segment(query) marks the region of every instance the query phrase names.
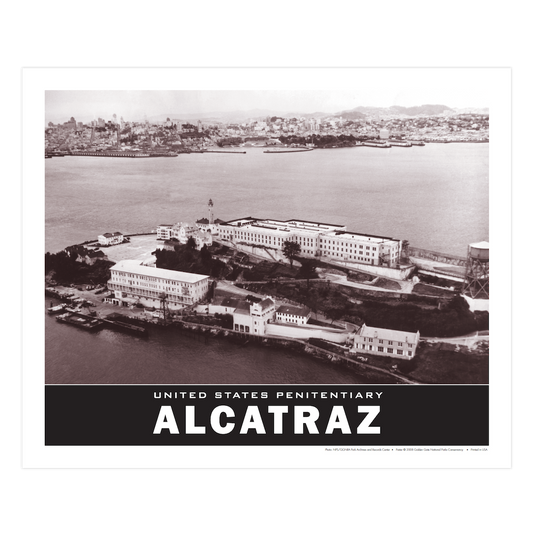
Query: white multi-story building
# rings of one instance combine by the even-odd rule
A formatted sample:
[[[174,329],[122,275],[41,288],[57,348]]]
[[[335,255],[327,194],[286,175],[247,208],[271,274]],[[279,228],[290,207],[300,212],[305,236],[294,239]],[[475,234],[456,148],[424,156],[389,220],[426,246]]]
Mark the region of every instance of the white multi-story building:
[[[276,322],[292,324],[302,325],[306,324],[310,316],[311,312],[308,308],[302,308],[290,305],[281,305],[276,311]]]
[[[284,221],[248,217],[219,224],[219,237],[237,244],[240,243],[254,246],[261,245],[281,251],[286,240],[298,242],[301,249],[301,256],[305,258],[322,257],[338,261],[347,262],[363,263],[369,265],[392,267],[399,263],[401,251],[401,241],[393,238],[348,232],[346,226],[305,221],[295,219]]]
[[[108,246],[122,243],[124,238],[123,234],[119,232],[112,233],[106,233],[98,236],[98,241],[100,245]]]
[[[176,309],[202,301],[206,297],[209,287],[209,276],[195,274],[145,266],[134,260],[122,260],[110,268],[111,277],[108,283],[108,288],[113,291],[117,300],[133,303],[137,302],[155,307],[160,307],[163,296],[167,303],[169,309]]]
[[[173,225],[171,224],[162,224],[157,227],[157,239],[167,240],[171,238],[172,236],[172,231]]]
[[[392,267],[399,263],[401,252],[401,241],[387,237],[383,237],[343,231],[322,235],[320,241],[320,248],[319,255],[328,258],[339,261],[363,263],[368,265]]]
[[[406,359],[412,359],[415,355],[420,337],[419,333],[406,332],[381,328],[369,327],[364,324],[359,331],[354,337],[354,342],[353,346],[349,351],[353,353],[363,353]]]
[[[173,226],[172,231],[172,237],[178,240],[182,244],[186,244],[189,238],[192,237],[194,238],[197,228],[189,224],[185,223],[178,223]]]

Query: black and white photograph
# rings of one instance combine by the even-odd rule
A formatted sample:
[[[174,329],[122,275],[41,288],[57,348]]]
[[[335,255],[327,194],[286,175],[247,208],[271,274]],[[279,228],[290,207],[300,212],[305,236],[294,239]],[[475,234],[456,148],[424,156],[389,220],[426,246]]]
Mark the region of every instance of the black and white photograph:
[[[489,327],[490,223],[489,200],[491,135],[498,135],[498,117],[493,125],[494,94],[482,90],[490,77],[505,80],[504,69],[354,69],[338,73],[337,88],[323,88],[318,68],[310,74],[293,69],[286,88],[229,89],[223,82],[192,89],[181,83],[156,89],[45,89],[42,139],[44,146],[44,321],[45,444],[52,448],[71,445],[216,446],[290,446],[336,452],[335,446],[389,446],[391,451],[423,452],[423,447],[489,447],[489,376],[493,359]],[[114,424],[128,404],[133,411]],[[227,70],[226,79],[243,75]],[[76,411],[79,420],[65,425]]]

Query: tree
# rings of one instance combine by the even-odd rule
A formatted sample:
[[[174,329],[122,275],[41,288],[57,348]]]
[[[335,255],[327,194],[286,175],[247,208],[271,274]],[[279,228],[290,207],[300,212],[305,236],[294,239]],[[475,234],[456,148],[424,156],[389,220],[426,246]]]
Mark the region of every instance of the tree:
[[[294,258],[301,252],[301,246],[297,242],[293,241],[285,240],[283,244],[282,251],[283,255],[289,260],[291,268],[292,268]]]
[[[309,279],[317,277],[316,270],[316,263],[312,260],[305,260],[307,261],[302,261],[302,265],[298,273],[297,277],[302,278],[307,280],[307,290],[310,286]]]
[[[402,258],[408,261],[409,257],[409,241],[407,240],[402,240],[402,244],[401,257]]]
[[[190,236],[188,239],[186,244],[187,248],[191,249],[192,250],[196,250],[196,239],[195,241],[194,237]]]
[[[207,265],[211,262],[212,257],[210,252],[205,244],[204,245],[200,251],[200,257],[203,263]]]

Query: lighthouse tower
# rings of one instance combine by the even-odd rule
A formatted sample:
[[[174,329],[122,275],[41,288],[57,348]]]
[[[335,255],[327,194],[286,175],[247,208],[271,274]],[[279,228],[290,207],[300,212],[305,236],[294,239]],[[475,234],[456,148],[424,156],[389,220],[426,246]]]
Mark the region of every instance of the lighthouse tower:
[[[209,224],[212,225],[214,224],[213,214],[213,210],[212,209],[214,204],[213,203],[212,199],[209,199],[208,205],[209,209]]]

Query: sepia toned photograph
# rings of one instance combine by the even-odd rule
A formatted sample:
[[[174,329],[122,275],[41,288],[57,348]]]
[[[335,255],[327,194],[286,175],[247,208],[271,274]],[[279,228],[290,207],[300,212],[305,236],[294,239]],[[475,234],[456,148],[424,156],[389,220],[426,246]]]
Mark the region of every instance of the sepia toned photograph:
[[[45,384],[489,384],[489,178],[490,104],[480,87],[454,84],[458,77],[476,75],[467,70],[455,75],[446,91],[439,83],[414,90],[368,84],[353,90],[47,90],[45,94]]]

